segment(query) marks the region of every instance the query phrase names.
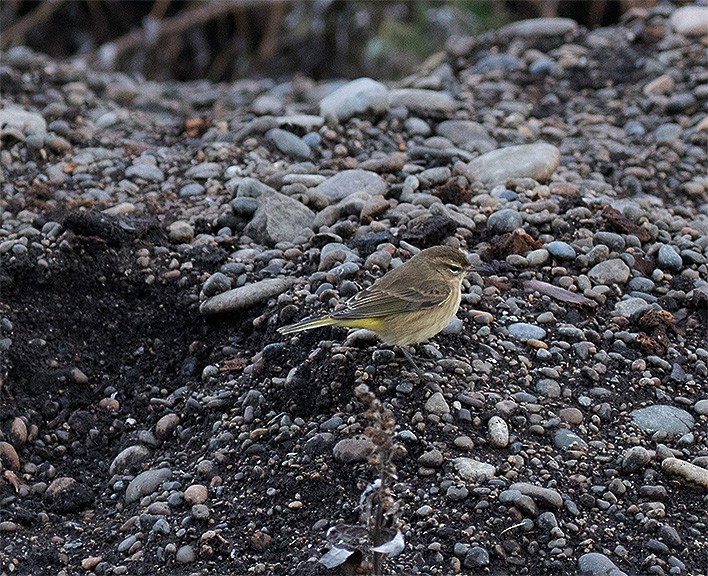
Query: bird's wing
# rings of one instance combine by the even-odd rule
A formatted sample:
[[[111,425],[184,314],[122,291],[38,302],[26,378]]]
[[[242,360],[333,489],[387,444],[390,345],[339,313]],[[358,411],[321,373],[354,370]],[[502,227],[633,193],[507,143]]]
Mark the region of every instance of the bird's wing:
[[[416,287],[390,287],[382,289],[375,284],[351,298],[343,309],[331,313],[330,317],[334,319],[351,319],[374,318],[415,311],[440,305],[444,303],[450,296],[451,291],[449,287],[439,281],[429,280]]]

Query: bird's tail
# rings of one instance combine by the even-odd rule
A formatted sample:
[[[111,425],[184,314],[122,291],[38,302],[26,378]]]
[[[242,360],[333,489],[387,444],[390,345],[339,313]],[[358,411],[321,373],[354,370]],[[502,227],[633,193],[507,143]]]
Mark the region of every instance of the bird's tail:
[[[282,334],[288,334],[336,324],[338,323],[337,321],[328,316],[313,318],[309,318],[288,326],[281,327],[277,330]]]

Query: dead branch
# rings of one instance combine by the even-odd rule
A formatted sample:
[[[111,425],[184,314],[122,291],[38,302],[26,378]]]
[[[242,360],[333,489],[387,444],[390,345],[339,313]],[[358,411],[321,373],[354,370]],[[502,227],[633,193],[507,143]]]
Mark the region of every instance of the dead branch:
[[[0,48],[5,49],[22,43],[27,33],[33,28],[40,25],[49,20],[58,8],[63,4],[65,0],[47,0],[38,5],[36,9],[28,13],[16,22],[4,33],[0,39]]]

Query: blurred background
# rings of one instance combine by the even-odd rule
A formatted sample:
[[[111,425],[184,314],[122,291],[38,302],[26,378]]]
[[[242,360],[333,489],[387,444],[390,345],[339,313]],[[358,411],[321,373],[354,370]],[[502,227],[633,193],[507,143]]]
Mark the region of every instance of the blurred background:
[[[290,0],[141,0],[1,0],[0,5],[0,46],[3,50],[23,44],[56,58],[79,56],[89,59],[92,66],[142,75],[151,80],[208,78],[213,81],[228,81],[246,77],[287,78],[299,73],[316,79],[366,76],[393,81],[408,74],[427,57],[442,48],[449,37],[474,35],[520,19],[543,16],[570,17],[591,28],[616,22],[625,11],[654,4],[653,0],[424,0],[396,1]]]

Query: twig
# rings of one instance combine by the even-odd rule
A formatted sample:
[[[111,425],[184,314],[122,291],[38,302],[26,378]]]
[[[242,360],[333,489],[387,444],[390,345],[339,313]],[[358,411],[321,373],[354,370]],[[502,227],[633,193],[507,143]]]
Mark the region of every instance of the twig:
[[[21,44],[28,32],[33,28],[42,24],[51,18],[55,11],[63,4],[65,0],[47,0],[38,5],[36,9],[28,13],[16,22],[4,33],[0,39],[0,48],[5,49],[11,46]]]
[[[190,28],[214,19],[239,8],[262,5],[281,2],[281,0],[231,0],[206,3],[176,16],[157,21],[159,25],[154,37],[149,37],[148,31],[143,28],[137,28],[120,37],[112,42],[106,43],[99,47],[93,56],[99,53],[109,54],[114,61],[127,51],[139,48],[149,43],[157,43],[163,38],[179,34]]]

